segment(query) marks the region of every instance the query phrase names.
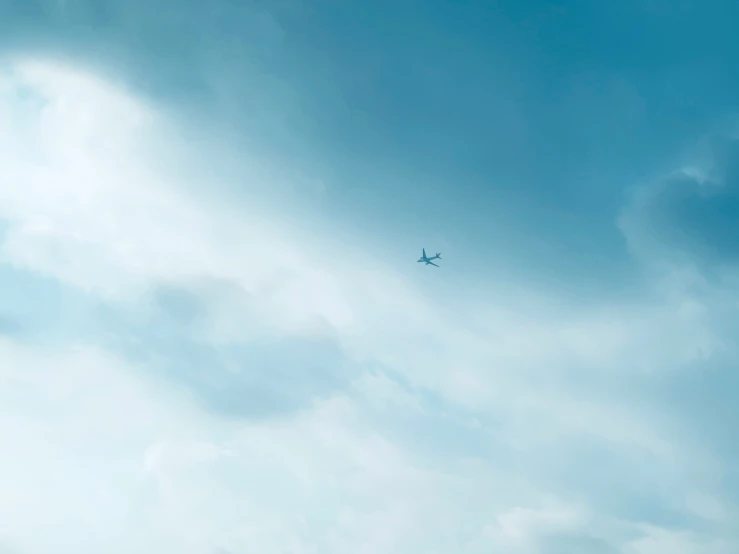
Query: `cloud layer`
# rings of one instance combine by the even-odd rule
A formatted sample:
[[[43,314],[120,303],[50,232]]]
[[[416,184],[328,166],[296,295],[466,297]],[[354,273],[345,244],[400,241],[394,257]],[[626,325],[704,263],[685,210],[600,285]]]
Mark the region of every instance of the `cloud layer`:
[[[728,445],[730,424],[689,389],[697,374],[711,385],[703,393],[732,413],[725,389],[734,353],[735,278],[730,216],[716,195],[733,195],[732,150],[709,164],[716,182],[688,173],[639,188],[617,220],[641,285],[636,295],[584,304],[532,286],[491,279],[486,290],[460,280],[444,300],[412,269],[400,269],[372,253],[383,246],[365,238],[368,256],[341,225],[279,210],[285,188],[263,166],[231,160],[204,131],[197,146],[183,141],[201,128],[81,68],[22,58],[3,67],[0,78],[0,200],[3,299],[23,294],[24,308],[1,317],[0,332],[0,439],[10,454],[0,462],[0,546],[21,554],[73,552],[312,553],[464,552],[657,554],[662,552],[723,554],[736,551],[737,454]],[[228,179],[247,185],[251,198],[229,194]],[[216,172],[218,182],[203,175],[207,166],[240,170]],[[62,308],[46,312],[49,297]],[[697,413],[680,414],[689,404]]]

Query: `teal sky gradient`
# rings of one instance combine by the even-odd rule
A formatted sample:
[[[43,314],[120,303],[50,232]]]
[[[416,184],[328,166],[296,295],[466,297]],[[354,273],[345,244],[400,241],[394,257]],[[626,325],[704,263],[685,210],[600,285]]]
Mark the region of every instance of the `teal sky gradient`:
[[[735,438],[739,320],[739,124],[737,117],[739,4],[727,1],[499,2],[283,0],[259,1],[0,0],[0,443],[7,454],[0,463],[0,553],[369,554],[511,553],[516,554],[733,554],[739,551],[739,452]],[[443,254],[439,269],[414,263],[422,249]]]

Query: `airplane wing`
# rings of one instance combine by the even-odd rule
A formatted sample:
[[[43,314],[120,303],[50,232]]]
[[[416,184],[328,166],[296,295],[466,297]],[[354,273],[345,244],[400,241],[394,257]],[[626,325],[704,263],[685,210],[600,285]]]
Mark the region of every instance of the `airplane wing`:
[[[427,263],[436,267],[440,267],[438,265],[430,261],[428,262]]]
[[[425,248],[424,247],[422,251],[423,253],[423,258],[426,258]]]

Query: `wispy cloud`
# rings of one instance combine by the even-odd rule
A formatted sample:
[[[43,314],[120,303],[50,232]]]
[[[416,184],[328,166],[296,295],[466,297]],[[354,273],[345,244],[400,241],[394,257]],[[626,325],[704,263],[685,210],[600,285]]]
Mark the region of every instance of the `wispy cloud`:
[[[639,298],[581,306],[557,298],[554,291],[527,291],[537,302],[519,302],[457,283],[455,312],[433,297],[418,276],[365,253],[341,236],[342,227],[279,210],[279,200],[270,202],[268,172],[219,173],[219,179],[244,181],[260,200],[247,202],[189,167],[239,165],[208,143],[184,145],[188,124],[120,87],[78,68],[22,59],[4,67],[0,80],[0,215],[4,225],[2,260],[21,275],[42,275],[85,299],[63,342],[36,335],[0,336],[2,441],[13,454],[0,463],[0,533],[25,552],[358,552],[558,552],[724,552],[736,547],[734,492],[723,489],[719,478],[733,459],[685,431],[673,405],[656,403],[655,383],[670,381],[697,362],[722,356],[731,337],[717,328],[716,305],[691,296],[683,286],[666,295],[661,285],[679,276],[672,265],[657,276],[647,271]],[[656,259],[650,244],[652,219],[638,196],[625,212],[620,225],[637,259],[648,264]]]

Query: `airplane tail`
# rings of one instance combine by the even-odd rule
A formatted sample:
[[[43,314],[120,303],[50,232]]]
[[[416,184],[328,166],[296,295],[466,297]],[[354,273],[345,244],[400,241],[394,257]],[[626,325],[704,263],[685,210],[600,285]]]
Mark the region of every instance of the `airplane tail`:
[[[436,258],[441,259],[440,253],[436,253]]]

